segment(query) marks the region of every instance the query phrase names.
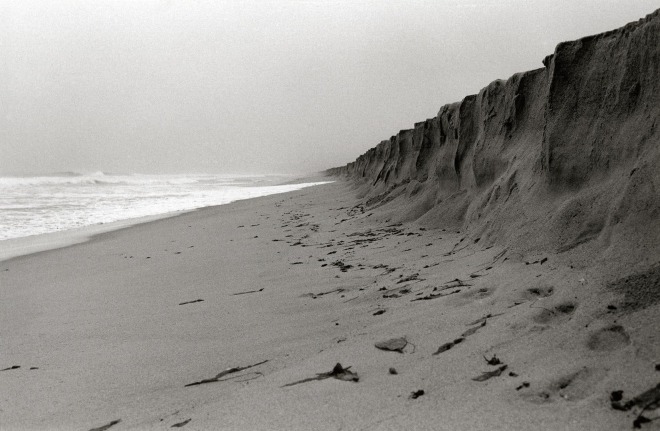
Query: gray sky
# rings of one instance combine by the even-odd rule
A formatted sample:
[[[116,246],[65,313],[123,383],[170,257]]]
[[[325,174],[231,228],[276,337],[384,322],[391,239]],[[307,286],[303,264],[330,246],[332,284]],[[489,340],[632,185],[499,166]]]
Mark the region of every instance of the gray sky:
[[[102,0],[0,0],[0,174],[41,173],[72,170],[151,173],[226,172],[308,172],[344,164],[398,131],[435,115],[441,106],[475,93],[494,79],[505,79],[516,72],[540,68],[543,57],[552,52],[557,43],[616,28],[642,17],[658,7],[657,0],[489,0],[383,1],[336,0],[332,1]]]

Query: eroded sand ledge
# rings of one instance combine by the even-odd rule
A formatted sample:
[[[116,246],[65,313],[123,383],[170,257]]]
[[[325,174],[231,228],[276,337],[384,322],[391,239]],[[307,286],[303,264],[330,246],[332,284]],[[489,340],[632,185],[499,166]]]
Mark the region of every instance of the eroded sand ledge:
[[[518,249],[565,251],[589,243],[615,260],[633,265],[658,251],[660,240],[660,66],[660,14],[659,10],[644,18],[616,30],[559,44],[554,53],[544,59],[544,68],[517,74],[505,81],[495,81],[475,95],[466,96],[463,101],[443,106],[436,117],[416,124],[414,129],[404,130],[368,151],[352,163],[328,171],[331,175],[344,176],[355,182],[368,207],[391,212],[386,217],[399,221],[415,220],[428,226],[463,228],[490,244],[510,245]]]

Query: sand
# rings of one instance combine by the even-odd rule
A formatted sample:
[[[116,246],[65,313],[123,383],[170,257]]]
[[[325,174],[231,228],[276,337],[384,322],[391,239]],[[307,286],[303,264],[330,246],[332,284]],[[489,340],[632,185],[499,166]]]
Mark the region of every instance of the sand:
[[[613,430],[630,428],[641,408],[620,411],[611,408],[611,392],[623,389],[624,401],[660,383],[657,292],[638,299],[626,287],[632,283],[647,286],[652,273],[613,285],[605,281],[597,262],[586,265],[576,250],[559,254],[526,255],[466,237],[462,231],[430,228],[417,223],[397,225],[364,208],[349,182],[336,183],[210,208],[98,235],[88,242],[0,262],[0,400],[1,429],[204,429],[289,430],[418,429],[523,430],[536,429]],[[394,339],[393,350],[378,349],[375,344]]]

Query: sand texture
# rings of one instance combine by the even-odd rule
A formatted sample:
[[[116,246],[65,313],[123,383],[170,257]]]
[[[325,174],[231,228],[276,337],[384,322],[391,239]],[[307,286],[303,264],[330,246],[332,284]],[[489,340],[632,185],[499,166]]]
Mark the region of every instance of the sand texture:
[[[581,255],[574,251],[528,255],[480,242],[461,231],[379,221],[355,196],[350,183],[343,182],[207,209],[98,236],[91,242],[5,261],[0,264],[2,369],[0,424],[5,429],[163,429],[176,425],[188,429],[520,429],[622,429],[631,427],[641,408],[633,405],[626,412],[611,408],[611,392],[622,390],[624,403],[660,382],[660,374],[654,367],[660,357],[658,267],[634,276],[629,268],[613,284],[597,262],[586,266]]]

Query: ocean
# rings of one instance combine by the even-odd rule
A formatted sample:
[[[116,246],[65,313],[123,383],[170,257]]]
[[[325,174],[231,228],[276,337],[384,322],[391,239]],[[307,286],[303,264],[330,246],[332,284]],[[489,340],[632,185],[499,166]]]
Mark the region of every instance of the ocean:
[[[223,175],[201,174],[171,175],[111,174],[99,172],[87,174],[71,172],[49,175],[0,177],[0,247],[2,240],[18,238],[131,219],[230,203],[234,201],[296,190],[321,183],[310,183],[278,185],[287,178],[280,176]]]

